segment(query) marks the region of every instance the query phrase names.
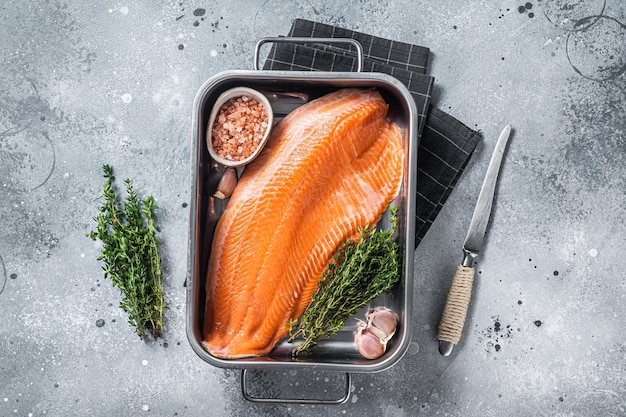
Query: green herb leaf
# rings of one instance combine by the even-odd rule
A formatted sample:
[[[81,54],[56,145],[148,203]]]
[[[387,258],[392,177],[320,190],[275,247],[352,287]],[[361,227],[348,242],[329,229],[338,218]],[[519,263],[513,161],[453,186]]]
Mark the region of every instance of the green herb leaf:
[[[163,333],[163,313],[167,307],[164,301],[160,259],[154,214],[157,207],[153,197],[149,196],[140,202],[130,179],[124,181],[127,194],[123,202],[119,202],[113,185],[114,177],[110,165],[103,165],[105,181],[102,193],[103,200],[98,214],[94,219],[96,223],[96,230],[86,235],[94,241],[99,240],[103,243],[101,253],[97,259],[104,262],[104,277],[111,279],[112,285],[120,289],[122,296],[120,306],[128,315],[128,321],[142,340],[149,332],[155,340]]]
[[[396,219],[396,210],[391,210],[393,230],[389,231],[375,230],[368,225],[360,231],[358,242],[350,239],[340,246],[324,273],[310,304],[299,319],[288,323],[290,330],[290,343],[299,337],[304,340],[291,352],[296,356],[307,352],[322,339],[329,338],[343,328],[347,319],[378,296],[390,290],[399,279],[399,269],[398,246],[394,238]]]

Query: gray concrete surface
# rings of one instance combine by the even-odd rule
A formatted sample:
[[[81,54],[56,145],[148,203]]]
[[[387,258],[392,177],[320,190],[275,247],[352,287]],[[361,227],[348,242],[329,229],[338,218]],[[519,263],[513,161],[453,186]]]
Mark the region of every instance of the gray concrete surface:
[[[404,416],[626,416],[626,262],[624,257],[626,229],[626,5],[620,0],[532,0],[526,9],[523,1],[291,1],[124,1],[102,2],[62,1],[2,2],[0,13],[0,416],[196,416],[269,415]],[[185,286],[190,188],[190,120],[194,94],[208,77],[225,69],[251,69],[254,44],[259,37],[285,34],[297,16],[430,47],[433,53],[431,74],[437,78],[436,105],[485,134],[457,188],[416,252],[413,342],[399,364],[381,373],[353,375],[351,400],[341,406],[254,405],[241,398],[238,371],[218,369],[200,360],[190,348],[185,335]],[[102,275],[98,246],[85,237],[98,210],[102,163],[111,163],[120,178],[133,177],[139,192],[157,197],[168,312],[164,338],[144,343],[134,335],[118,305],[119,294]],[[437,323],[497,133],[508,122],[515,130],[504,164],[486,247],[478,263],[478,278],[464,338],[451,357],[440,357],[434,340]],[[270,377],[278,380],[310,376],[282,372]]]

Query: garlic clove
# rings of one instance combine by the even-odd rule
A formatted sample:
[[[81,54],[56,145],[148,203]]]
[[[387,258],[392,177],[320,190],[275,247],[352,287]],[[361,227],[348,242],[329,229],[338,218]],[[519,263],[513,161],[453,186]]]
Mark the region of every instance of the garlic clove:
[[[223,173],[218,184],[217,189],[213,196],[219,199],[224,199],[229,198],[232,194],[237,184],[238,179],[236,169],[229,166]]]
[[[381,342],[388,340],[388,336],[386,332],[380,329],[375,326],[368,324],[367,328],[369,332],[373,334],[380,339]]]
[[[355,343],[360,354],[367,359],[375,359],[381,356],[385,353],[388,341],[394,336],[399,319],[396,313],[385,307],[377,307],[366,314],[366,321],[359,320],[356,327],[355,338]]]
[[[386,342],[392,338],[396,330],[398,319],[397,315],[389,309],[383,308],[378,308],[367,314],[367,326],[369,331],[370,331],[380,338],[381,342]]]
[[[357,326],[357,331],[355,335],[355,343],[360,354],[366,359],[374,359],[378,358],[384,354],[386,349],[386,342],[382,344],[378,337],[369,331],[365,325],[363,326]]]

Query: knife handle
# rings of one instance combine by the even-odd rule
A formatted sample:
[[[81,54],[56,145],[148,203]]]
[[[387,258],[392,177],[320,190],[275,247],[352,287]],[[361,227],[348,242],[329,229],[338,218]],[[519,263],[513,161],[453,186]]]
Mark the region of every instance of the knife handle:
[[[440,352],[445,356],[449,355],[452,350],[453,345],[457,344],[460,340],[465,321],[470,300],[475,271],[474,267],[470,266],[459,265],[454,276],[439,325],[437,338],[440,342]]]

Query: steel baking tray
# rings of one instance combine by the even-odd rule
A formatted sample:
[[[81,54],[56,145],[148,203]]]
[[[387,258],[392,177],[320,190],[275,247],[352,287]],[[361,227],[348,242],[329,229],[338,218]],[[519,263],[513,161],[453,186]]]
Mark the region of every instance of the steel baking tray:
[[[417,121],[415,104],[409,92],[397,79],[382,73],[283,71],[235,70],[222,72],[207,80],[197,93],[193,106],[191,152],[191,192],[186,313],[187,336],[192,347],[200,358],[212,365],[227,368],[258,369],[307,369],[349,372],[377,372],[388,368],[397,362],[405,352],[411,340],[413,278],[414,228],[417,157]],[[402,273],[400,281],[393,291],[376,299],[371,306],[386,306],[397,312],[400,318],[396,334],[389,343],[387,351],[382,357],[372,360],[362,359],[352,341],[357,321],[351,318],[344,329],[330,339],[320,342],[315,348],[312,356],[304,358],[293,358],[290,352],[294,345],[283,341],[267,356],[237,359],[223,359],[212,356],[202,345],[202,332],[205,304],[205,278],[214,228],[227,203],[212,197],[223,168],[209,156],[205,140],[208,117],[216,98],[224,91],[237,86],[249,87],[264,93],[271,102],[276,122],[297,107],[319,96],[340,88],[377,88],[389,105],[388,118],[400,126],[406,154],[402,186],[393,204],[398,207],[398,231]],[[379,225],[389,227],[389,216],[384,216]],[[280,210],[280,206],[268,209]],[[365,311],[358,316],[364,318]]]

